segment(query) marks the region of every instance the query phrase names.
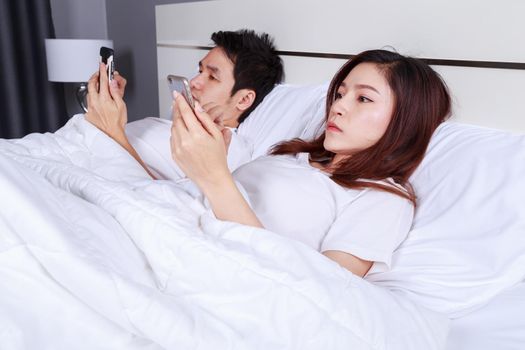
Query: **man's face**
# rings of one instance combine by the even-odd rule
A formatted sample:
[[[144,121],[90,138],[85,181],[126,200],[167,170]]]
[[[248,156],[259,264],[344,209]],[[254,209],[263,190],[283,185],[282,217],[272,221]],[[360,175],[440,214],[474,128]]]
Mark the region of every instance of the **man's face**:
[[[234,64],[226,55],[222,48],[214,47],[199,63],[199,73],[190,81],[190,85],[193,97],[208,113],[212,118],[217,119],[221,118],[225,126],[235,127],[238,125],[237,120],[242,112],[236,106],[235,96],[230,96],[233,87],[235,82],[233,74]]]

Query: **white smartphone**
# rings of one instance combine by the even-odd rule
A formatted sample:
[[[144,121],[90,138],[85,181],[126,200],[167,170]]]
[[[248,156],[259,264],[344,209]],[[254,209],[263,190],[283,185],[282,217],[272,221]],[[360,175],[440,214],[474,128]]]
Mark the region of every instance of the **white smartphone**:
[[[187,78],[180,76],[172,75],[168,75],[167,78],[171,94],[174,90],[183,95],[188,103],[193,110],[195,105],[191,92],[190,86]]]

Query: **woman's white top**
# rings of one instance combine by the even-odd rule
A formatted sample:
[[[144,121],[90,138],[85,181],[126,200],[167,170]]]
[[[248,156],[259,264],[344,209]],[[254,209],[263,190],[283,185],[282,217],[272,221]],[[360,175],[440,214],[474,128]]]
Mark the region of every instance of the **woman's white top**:
[[[309,164],[307,153],[301,153],[296,156],[268,156],[259,158],[242,166],[233,173],[235,179],[245,192],[254,211],[265,228],[276,233],[298,240],[321,252],[332,250],[347,252],[362,259],[375,262],[370,272],[387,269],[390,265],[392,253],[406,237],[411,226],[413,215],[413,206],[409,201],[399,196],[383,191],[372,189],[357,190],[344,188],[331,180],[327,174]]]

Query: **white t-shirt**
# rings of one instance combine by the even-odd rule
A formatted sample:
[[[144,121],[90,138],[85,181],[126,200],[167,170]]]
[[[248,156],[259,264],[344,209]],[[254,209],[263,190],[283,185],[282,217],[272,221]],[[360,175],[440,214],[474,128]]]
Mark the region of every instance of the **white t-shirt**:
[[[245,192],[253,209],[265,228],[277,233],[300,241],[319,251],[336,250],[349,253],[362,259],[375,262],[370,272],[383,270],[389,267],[393,252],[407,236],[413,217],[413,206],[408,200],[390,193],[373,189],[356,190],[344,188],[331,180],[327,174],[309,164],[307,152],[294,156],[268,156],[259,158],[242,166],[233,173],[235,179]]]

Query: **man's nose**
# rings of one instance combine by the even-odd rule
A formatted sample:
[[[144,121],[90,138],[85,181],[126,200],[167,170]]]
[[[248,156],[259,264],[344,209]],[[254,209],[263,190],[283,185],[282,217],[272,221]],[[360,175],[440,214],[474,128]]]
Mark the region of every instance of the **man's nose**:
[[[198,74],[190,80],[190,88],[193,90],[199,90],[202,86],[202,82],[200,78],[200,74]]]

